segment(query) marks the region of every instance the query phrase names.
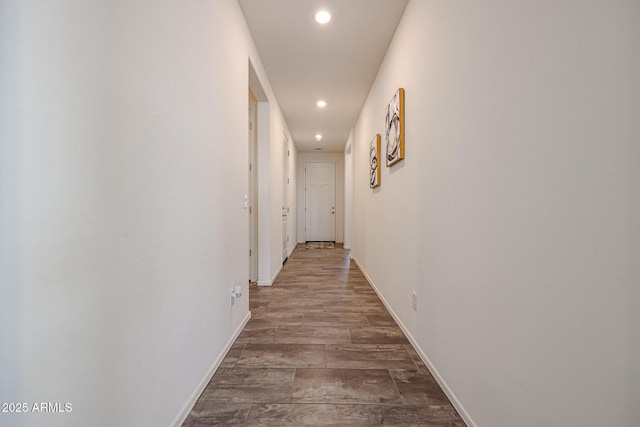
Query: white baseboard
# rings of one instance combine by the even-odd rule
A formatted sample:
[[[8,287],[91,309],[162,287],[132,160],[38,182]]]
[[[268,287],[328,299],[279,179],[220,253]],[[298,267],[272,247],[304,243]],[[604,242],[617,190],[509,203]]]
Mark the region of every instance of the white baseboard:
[[[272,285],[275,281],[278,275],[281,271],[283,266],[281,264],[271,279],[272,280],[258,280],[256,283],[257,286],[272,286]]]
[[[447,396],[465,423],[470,427],[476,427],[476,425],[446,382],[412,335],[395,312],[388,303],[373,281],[362,266],[357,259],[353,259],[356,264],[385,306],[391,315],[403,331],[418,354]]]
[[[283,267],[283,266],[281,263],[278,268],[274,274],[271,279],[272,284],[273,283],[281,271]]]
[[[272,285],[275,281],[277,277],[281,271],[283,267],[283,266],[281,263],[280,265],[272,277],[270,282],[271,282]]]
[[[237,338],[251,317],[251,312],[249,311],[233,335],[227,343],[220,355],[214,362],[212,366],[202,380],[198,385],[172,424],[173,427],[180,427],[184,422],[195,405],[200,396],[217,370]]]

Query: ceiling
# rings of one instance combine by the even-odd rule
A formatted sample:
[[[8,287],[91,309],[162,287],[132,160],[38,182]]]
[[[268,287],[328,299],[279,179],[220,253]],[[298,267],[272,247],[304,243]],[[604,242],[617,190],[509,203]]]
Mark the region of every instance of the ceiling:
[[[289,127],[291,136],[300,152],[314,152],[319,147],[325,152],[342,152],[350,131],[355,123],[404,10],[408,0],[238,0],[240,4],[273,90]],[[333,17],[328,24],[320,25],[313,19],[318,10],[328,10]],[[321,99],[327,102],[326,108],[319,108],[315,103]],[[314,136],[319,133],[324,137],[319,143]]]

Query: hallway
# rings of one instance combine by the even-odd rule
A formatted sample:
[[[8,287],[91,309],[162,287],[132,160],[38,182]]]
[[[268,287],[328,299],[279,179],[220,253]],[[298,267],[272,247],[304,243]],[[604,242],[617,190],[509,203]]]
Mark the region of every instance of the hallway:
[[[330,424],[462,425],[482,427],[640,427],[640,120],[640,0],[427,1],[423,0],[219,0],[210,1],[0,0],[0,402],[1,427],[66,427]],[[308,223],[335,215],[335,249],[306,249]],[[335,163],[335,195],[308,190],[307,164]],[[37,411],[41,406],[73,409],[63,413]]]
[[[361,272],[349,259],[350,252],[339,245],[335,248],[317,248],[318,244],[299,244],[289,259],[272,287],[250,287],[250,305],[252,317],[184,423],[183,427],[214,425],[296,425],[395,425],[464,426],[451,404]]]

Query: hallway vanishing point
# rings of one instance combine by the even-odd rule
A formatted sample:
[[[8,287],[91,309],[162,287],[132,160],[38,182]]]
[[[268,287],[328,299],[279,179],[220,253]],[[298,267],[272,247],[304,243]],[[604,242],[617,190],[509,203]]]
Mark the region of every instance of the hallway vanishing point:
[[[221,425],[264,426],[353,426],[382,425],[460,427],[465,426],[439,386],[356,265],[349,262],[350,251],[321,244],[299,244],[286,263],[272,287],[250,286],[250,308],[252,316],[186,420],[182,427]]]

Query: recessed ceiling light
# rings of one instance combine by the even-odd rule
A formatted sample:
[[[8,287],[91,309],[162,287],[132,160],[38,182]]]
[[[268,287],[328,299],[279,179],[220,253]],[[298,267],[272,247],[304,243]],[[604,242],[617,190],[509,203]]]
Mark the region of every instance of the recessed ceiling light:
[[[326,101],[322,100],[320,100],[317,102],[317,106],[321,108],[327,107],[325,106],[327,105]]]
[[[329,22],[331,19],[331,14],[327,11],[323,10],[316,13],[315,18],[316,21],[321,24],[325,24]]]
[[[320,134],[316,134],[315,137],[316,140],[318,141],[322,140],[322,135]]]

